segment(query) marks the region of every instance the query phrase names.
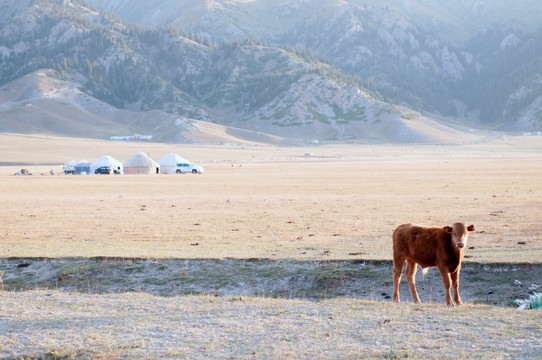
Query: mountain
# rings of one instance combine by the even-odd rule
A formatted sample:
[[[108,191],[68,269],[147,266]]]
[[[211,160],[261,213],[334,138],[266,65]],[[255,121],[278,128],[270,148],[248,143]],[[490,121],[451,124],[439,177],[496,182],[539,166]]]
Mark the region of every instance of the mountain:
[[[404,113],[409,111],[382,101],[365,90],[359,80],[322,61],[312,52],[267,45],[252,41],[234,41],[215,44],[166,28],[147,28],[126,23],[103,11],[95,11],[81,1],[54,0],[10,1],[5,3],[0,34],[2,61],[0,66],[1,92],[0,119],[1,131],[43,132],[104,137],[130,132],[151,132],[158,141],[201,141],[204,137],[186,129],[203,129],[202,122],[225,126],[225,132],[239,137],[274,142],[319,139],[323,140],[386,141],[401,142],[424,141],[441,141],[449,131],[428,135],[410,126],[404,119]],[[424,117],[425,124],[440,126]]]
[[[10,82],[0,88],[0,128],[2,132],[15,133],[32,133],[107,139],[111,136],[124,136],[136,134],[153,135],[154,141],[180,143],[227,144],[262,143],[280,145],[289,143],[286,139],[254,131],[237,129],[205,121],[190,119],[159,110],[143,111],[133,111],[118,109],[77,89],[77,79],[70,78],[60,79],[56,71],[47,69],[33,72]]]
[[[216,40],[248,38],[262,40],[280,39],[283,34],[298,29],[301,24],[324,22],[339,18],[344,12],[370,11],[384,12],[390,21],[397,16],[440,41],[458,46],[466,42],[475,35],[492,29],[509,28],[515,31],[532,32],[540,28],[540,19],[542,15],[542,4],[534,0],[519,0],[512,3],[507,0],[494,0],[490,2],[482,0],[355,0],[257,0],[253,1],[235,0],[194,1],[190,0],[154,0],[150,1],[126,0],[89,0],[98,9],[104,8],[120,16],[127,21],[138,23],[148,27],[153,27],[165,25],[198,33]],[[355,20],[354,24],[346,23],[350,28],[366,24]]]
[[[283,144],[314,140],[369,142],[426,142],[451,143],[476,140],[483,136],[464,131],[481,124],[489,128],[506,126],[510,129],[539,128],[541,90],[538,54],[540,37],[529,26],[512,34],[495,30],[464,38],[454,44],[441,39],[417,23],[410,21],[407,11],[346,1],[210,1],[206,2],[164,1],[135,2],[131,0],[107,1],[108,10],[117,12],[118,16],[80,0],[4,0],[0,11],[0,132],[45,132],[63,135],[100,137],[138,133],[152,134],[157,141],[225,143],[255,141]],[[133,24],[137,19],[122,14],[129,9],[132,15],[154,19],[155,24]],[[484,120],[488,111],[505,116],[490,121]],[[495,108],[489,106],[488,95],[500,101]],[[504,67],[507,73],[495,80],[492,76]],[[180,18],[174,9],[184,10]],[[506,40],[496,41],[506,33]],[[519,31],[531,31],[525,36]]]
[[[541,128],[540,106],[542,90],[538,84],[542,73],[542,4],[537,0],[506,1],[456,0],[259,0],[255,1],[221,0],[202,2],[171,0],[157,0],[146,2],[134,0],[90,0],[97,8],[104,8],[128,20],[148,26],[169,25],[214,41],[241,39],[254,39],[272,44],[286,45],[309,49],[323,56],[342,71],[362,78],[364,86],[387,102],[405,105],[419,111],[430,112],[462,120],[474,126],[530,130]]]

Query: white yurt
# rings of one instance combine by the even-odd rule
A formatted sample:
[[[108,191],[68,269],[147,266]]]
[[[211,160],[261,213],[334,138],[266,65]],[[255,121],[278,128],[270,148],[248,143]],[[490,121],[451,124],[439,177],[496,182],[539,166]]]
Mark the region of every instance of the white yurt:
[[[123,163],[124,174],[160,174],[160,165],[149,157],[143,152],[138,152],[128,160]]]
[[[160,172],[164,174],[175,174],[176,172],[176,165],[180,163],[189,163],[189,161],[182,157],[174,153],[170,153],[158,160],[158,164],[160,165]]]
[[[122,174],[123,172],[123,165],[117,160],[110,156],[106,155],[104,155],[90,165],[90,173],[93,174],[97,168],[104,166],[108,166],[112,168],[112,170],[118,173]]]
[[[88,162],[84,160],[83,160],[76,165],[75,164],[74,170],[74,174],[81,175],[85,174],[90,174],[90,169],[91,163]]]
[[[72,160],[63,165],[63,171],[65,174],[72,173],[73,173],[74,169],[74,168],[79,162],[80,161]]]

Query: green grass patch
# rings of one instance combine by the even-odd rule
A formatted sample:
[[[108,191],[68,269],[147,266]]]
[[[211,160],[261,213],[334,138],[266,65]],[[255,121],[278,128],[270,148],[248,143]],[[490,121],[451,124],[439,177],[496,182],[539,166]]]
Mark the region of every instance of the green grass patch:
[[[403,114],[402,113],[401,118],[407,120],[411,120],[416,118],[419,116],[416,114],[411,112],[409,113]]]

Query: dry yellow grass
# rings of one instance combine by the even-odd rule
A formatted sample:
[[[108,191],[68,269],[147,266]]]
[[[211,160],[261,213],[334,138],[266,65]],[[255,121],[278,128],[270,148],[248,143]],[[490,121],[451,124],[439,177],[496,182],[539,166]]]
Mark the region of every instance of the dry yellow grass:
[[[496,139],[484,143],[458,146],[387,146],[335,145],[301,148],[280,148],[264,146],[188,146],[142,143],[129,143],[0,134],[0,171],[0,258],[15,256],[24,257],[120,256],[122,260],[67,259],[37,261],[4,258],[0,275],[6,289],[50,289],[45,291],[0,291],[0,341],[0,358],[77,358],[373,358],[538,358],[542,344],[531,335],[540,332],[540,311],[521,312],[496,306],[469,305],[451,310],[441,303],[417,305],[341,298],[344,294],[381,299],[391,290],[391,272],[383,266],[298,260],[357,259],[391,259],[391,232],[399,223],[414,222],[426,225],[445,225],[459,220],[475,224],[478,230],[470,237],[467,262],[538,262],[542,257],[542,233],[540,203],[542,192],[542,140],[528,137]],[[106,153],[124,161],[141,149],[155,158],[174,151],[206,167],[204,175],[112,176],[48,176],[50,168],[60,171],[58,164],[75,158],[93,160]],[[468,264],[463,271],[465,298],[503,304],[520,295],[536,277],[537,266]],[[266,258],[289,259],[280,261],[146,260],[132,261],[126,257],[189,258]],[[423,283],[423,301],[441,300],[438,274]],[[153,296],[129,291],[176,295],[175,284],[207,294],[244,294],[223,296]],[[274,289],[285,299],[245,296],[244,289]],[[319,299],[330,286],[329,300],[305,301],[304,289]],[[34,176],[10,176],[21,167],[30,168]],[[118,292],[106,295],[89,294],[100,290]],[[520,288],[513,283],[516,278],[526,283]],[[298,284],[314,281],[309,289]]]
[[[8,176],[22,166],[0,166],[1,201],[0,215],[2,219],[0,256],[41,256],[52,257],[83,256],[163,257],[168,258],[248,258],[259,257],[309,259],[391,259],[391,232],[400,223],[413,222],[425,225],[444,225],[459,221],[475,224],[478,231],[470,237],[468,253],[473,261],[532,262],[542,259],[542,233],[540,203],[542,192],[542,140],[532,137],[498,139],[481,144],[442,147],[434,146],[409,146],[330,145],[304,148],[281,148],[262,146],[189,146],[143,143],[128,143],[32,136],[0,135],[0,162],[37,163],[23,166],[34,172],[33,177]],[[206,167],[204,175],[114,176],[39,176],[40,171],[47,174],[54,165],[73,159],[85,158],[91,161],[104,154],[111,154],[123,162],[140,149],[157,159],[168,152],[176,152]]]
[[[542,311],[523,312],[486,306],[466,306],[452,309],[442,305],[392,304],[388,302],[373,302],[356,299],[332,299],[320,302],[311,301],[257,298],[220,298],[201,296],[157,297],[146,294],[115,294],[101,295],[65,293],[54,291],[29,291],[14,293],[0,292],[0,310],[4,315],[0,327],[0,357],[8,359],[306,359],[398,359],[403,358],[428,359],[538,359],[542,348],[542,339],[534,334],[542,332]]]

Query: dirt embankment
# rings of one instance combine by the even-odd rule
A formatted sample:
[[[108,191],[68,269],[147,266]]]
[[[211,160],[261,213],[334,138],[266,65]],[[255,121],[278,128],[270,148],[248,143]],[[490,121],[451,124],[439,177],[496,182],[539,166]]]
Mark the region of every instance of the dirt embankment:
[[[320,299],[342,297],[350,297],[374,300],[389,300],[392,292],[392,265],[390,261],[303,261],[260,259],[208,259],[202,260],[107,258],[8,258],[0,259],[0,283],[4,290],[23,291],[33,289],[53,289],[89,293],[143,292],[161,296],[171,296],[187,294],[212,294],[216,296],[255,296],[285,298]],[[503,306],[512,306],[511,301],[518,298],[525,299],[532,291],[532,284],[542,285],[542,264],[487,264],[466,262],[461,273],[460,291],[464,301],[471,303],[482,303]],[[418,271],[417,286],[422,302],[444,302],[444,291],[438,269],[432,269],[424,279]],[[412,301],[404,277],[400,288],[402,301]]]

